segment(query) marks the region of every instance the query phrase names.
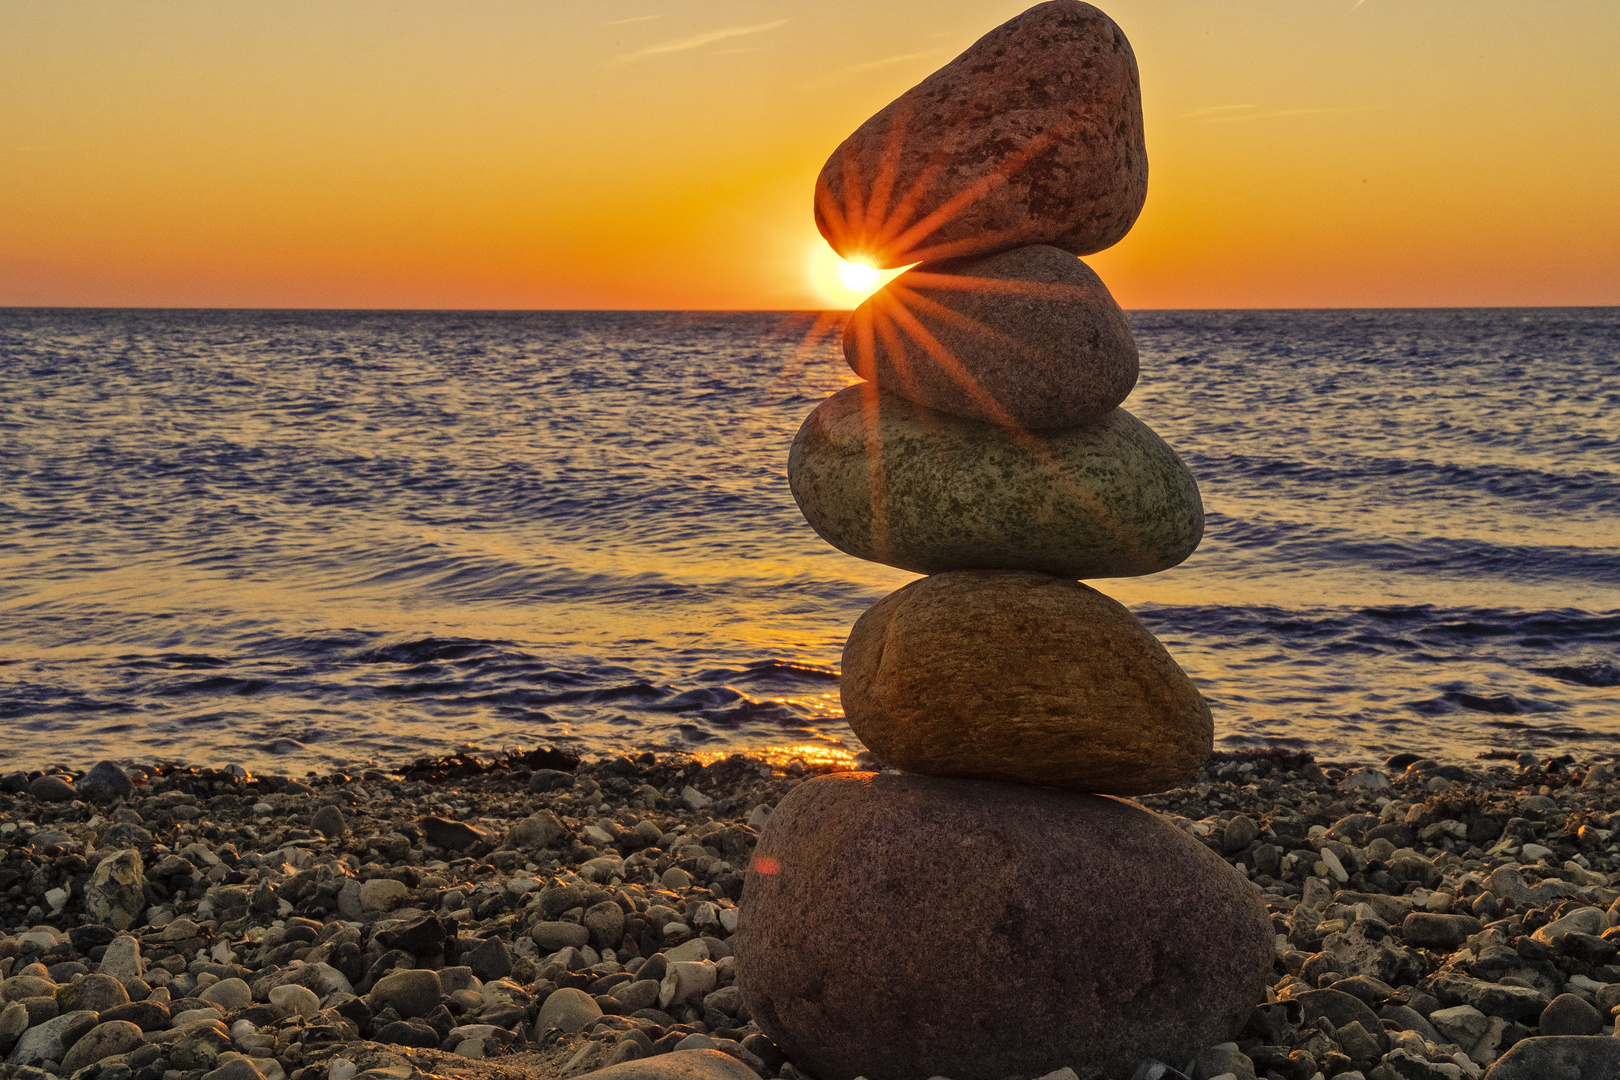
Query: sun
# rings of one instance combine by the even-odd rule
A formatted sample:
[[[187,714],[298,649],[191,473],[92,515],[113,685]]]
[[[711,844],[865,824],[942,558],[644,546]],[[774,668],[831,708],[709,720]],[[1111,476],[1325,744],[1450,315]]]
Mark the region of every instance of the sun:
[[[812,246],[809,256],[810,280],[829,303],[829,307],[838,309],[855,308],[870,295],[902,272],[904,268],[888,270],[879,270],[860,260],[845,261],[823,243],[818,242]]]
[[[845,262],[839,268],[839,278],[844,287],[853,292],[869,293],[876,288],[879,281],[879,273],[876,268],[861,262]]]

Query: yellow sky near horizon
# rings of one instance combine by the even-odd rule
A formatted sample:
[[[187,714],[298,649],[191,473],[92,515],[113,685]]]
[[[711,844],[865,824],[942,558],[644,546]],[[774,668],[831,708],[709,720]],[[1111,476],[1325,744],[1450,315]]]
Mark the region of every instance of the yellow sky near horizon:
[[[0,305],[484,308],[819,308],[828,302],[811,280],[813,179],[828,154],[861,121],[1027,4],[955,0],[870,2],[450,0],[85,0],[72,4],[7,0],[0,24]],[[1530,4],[1490,0],[1120,0],[1102,5],[1129,35],[1141,66],[1150,168],[1149,200],[1134,231],[1117,246],[1087,259],[1127,308],[1620,304],[1620,5],[1607,0]]]

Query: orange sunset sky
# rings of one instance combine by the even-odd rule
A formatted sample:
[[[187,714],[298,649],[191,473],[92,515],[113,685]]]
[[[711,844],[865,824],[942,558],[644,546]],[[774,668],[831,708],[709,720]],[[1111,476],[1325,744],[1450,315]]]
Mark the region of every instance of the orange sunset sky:
[[[6,0],[0,17],[0,305],[454,308],[820,308],[830,304],[811,271],[822,245],[810,216],[813,181],[825,157],[861,121],[1027,4],[960,0],[827,0],[811,4],[729,0],[75,0]],[[1131,38],[1141,68],[1151,177],[1147,205],[1133,233],[1089,260],[1125,307],[1620,305],[1620,3],[1609,0],[1116,0],[1102,5]]]

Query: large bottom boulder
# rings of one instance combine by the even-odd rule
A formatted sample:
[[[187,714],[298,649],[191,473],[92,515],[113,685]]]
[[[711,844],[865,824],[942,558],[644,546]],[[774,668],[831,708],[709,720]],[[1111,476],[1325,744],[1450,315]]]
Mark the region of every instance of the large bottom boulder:
[[[939,1075],[965,1080],[1035,1075],[1079,1063],[1124,1071],[1144,1056],[1176,1062],[1233,1037],[1264,993],[1273,961],[1274,935],[1258,891],[1214,854],[1149,811],[1114,799],[1001,783],[891,774],[845,773],[808,780],[780,803],[760,837],[743,891],[736,952],[738,984],[752,1016],[790,1058],[825,1080],[920,1080]]]

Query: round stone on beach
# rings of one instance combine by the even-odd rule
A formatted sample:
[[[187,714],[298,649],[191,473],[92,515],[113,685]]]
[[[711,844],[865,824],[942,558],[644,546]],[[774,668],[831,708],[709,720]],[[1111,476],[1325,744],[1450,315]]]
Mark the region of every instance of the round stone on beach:
[[[815,218],[823,237],[846,259],[865,258],[878,267],[897,267],[920,261],[979,254],[1035,243],[1051,244],[1078,255],[1102,250],[1124,237],[1146,200],[1147,168],[1137,64],[1125,35],[1101,10],[1076,0],[1050,0],[1027,10],[984,36],[966,51],[871,117],[840,145],[822,169],[815,190]]]
[[[530,936],[537,946],[548,954],[568,947],[582,948],[590,942],[591,931],[581,924],[556,921],[542,921],[537,923],[530,929]]]
[[[201,1000],[220,1005],[225,1011],[230,1012],[244,1008],[251,1004],[253,999],[252,991],[244,980],[237,978],[228,978],[215,983],[201,990],[197,995]]]
[[[1019,785],[895,774],[839,773],[807,780],[780,802],[757,845],[744,886],[736,945],[737,983],[755,1020],[797,1066],[826,1080],[854,1078],[988,1080],[1014,1075],[1040,1076],[1076,1061],[1121,1074],[1145,1057],[1178,1062],[1233,1037],[1264,994],[1274,961],[1274,933],[1259,891],[1210,850],[1157,815],[1117,800]]]
[[[319,1011],[320,999],[311,989],[294,984],[286,984],[272,988],[268,995],[269,1003],[284,1014],[295,1014],[308,1018],[315,1016]]]
[[[76,1041],[61,1060],[61,1074],[68,1077],[78,1070],[112,1056],[129,1053],[141,1046],[144,1040],[144,1034],[141,1028],[127,1021],[115,1020],[99,1023]]]
[[[740,1060],[719,1050],[711,1049],[686,1049],[628,1061],[591,1072],[589,1076],[603,1080],[758,1080],[758,1075]]]
[[[317,810],[311,822],[312,826],[324,836],[330,838],[339,836],[347,830],[348,826],[345,816],[339,807],[328,804]]]
[[[371,990],[370,997],[375,1008],[391,1007],[403,1018],[408,1019],[427,1015],[439,1004],[443,994],[441,981],[436,971],[423,969],[395,970],[379,979]]]
[[[912,773],[999,780],[1115,795],[1138,795],[1174,787],[1193,777],[1212,751],[1212,714],[1194,685],[1154,636],[1124,606],[1080,582],[1017,571],[959,571],[931,575],[892,593],[867,610],[855,624],[843,652],[840,695],[848,724],[882,762]]]
[[[1196,482],[1173,450],[1149,428],[1123,409],[1113,409],[1094,425],[1025,433],[926,409],[866,382],[846,388],[822,402],[804,422],[790,450],[788,473],[793,495],[809,523],[825,540],[848,554],[925,574],[964,569],[1032,570],[1067,578],[1130,577],[1158,572],[1180,563],[1195,550],[1203,534],[1204,514]]]
[[[97,801],[111,801],[117,798],[127,798],[134,792],[134,786],[127,773],[113,761],[103,760],[95,765],[79,782],[77,786],[80,795]]]
[[[52,774],[39,776],[29,784],[28,791],[31,796],[40,801],[47,802],[67,802],[77,798],[78,794],[73,785],[63,777]]]
[[[1138,354],[1126,317],[1096,274],[1076,257],[1050,245],[1034,245],[978,258],[924,264],[908,271],[862,302],[845,326],[843,344],[846,361],[859,375],[917,404],[957,416],[1025,429],[1065,428],[1093,422],[1127,398],[1138,377]]]
[[[575,988],[564,987],[556,990],[546,997],[539,1011],[534,1030],[537,1038],[553,1027],[569,1033],[581,1031],[603,1015],[600,1005],[586,991]]]
[[[372,878],[361,883],[359,894],[360,908],[365,912],[378,912],[390,910],[402,900],[409,892],[408,887],[401,882],[390,878]]]

